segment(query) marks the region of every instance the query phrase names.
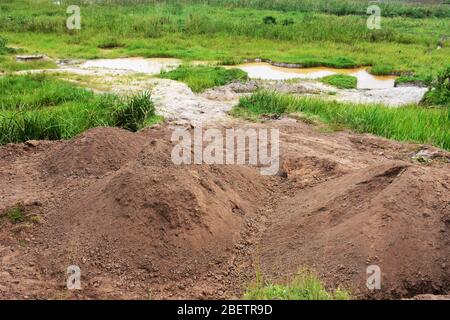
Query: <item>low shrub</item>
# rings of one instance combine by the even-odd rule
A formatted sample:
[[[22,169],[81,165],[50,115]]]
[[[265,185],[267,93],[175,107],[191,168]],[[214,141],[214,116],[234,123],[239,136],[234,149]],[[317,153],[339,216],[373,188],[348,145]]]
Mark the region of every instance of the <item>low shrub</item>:
[[[450,64],[448,66],[441,70],[437,76],[432,81],[430,90],[426,94],[422,102],[428,105],[441,105],[446,106],[450,108]]]

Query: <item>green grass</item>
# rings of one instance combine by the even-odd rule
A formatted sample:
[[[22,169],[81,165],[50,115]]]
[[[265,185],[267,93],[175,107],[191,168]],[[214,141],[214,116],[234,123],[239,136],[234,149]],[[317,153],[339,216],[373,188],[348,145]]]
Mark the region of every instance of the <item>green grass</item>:
[[[393,75],[399,73],[394,70],[394,67],[387,65],[382,65],[376,64],[369,69],[369,72],[374,75]]]
[[[0,36],[0,70],[7,71],[16,71],[36,69],[44,69],[55,68],[56,64],[50,60],[43,60],[22,62],[16,61],[15,54],[21,51],[7,46],[8,41],[4,37]]]
[[[115,126],[134,131],[139,129],[148,124],[156,122],[161,118],[155,115],[153,105],[147,92],[133,97],[123,98],[109,94],[98,95],[92,92],[51,76],[42,75],[7,76],[0,78],[0,88],[3,93],[0,97],[0,144],[22,142],[33,139],[44,140],[68,139],[90,128],[100,126]]]
[[[10,222],[15,224],[17,223],[24,222],[26,217],[24,209],[20,206],[18,205],[8,210],[6,214]]]
[[[117,107],[113,114],[115,126],[121,127],[130,131],[136,131],[142,128],[143,124],[149,117],[149,115],[155,115],[155,107],[152,101],[150,92],[146,91],[142,93],[131,97],[124,98],[127,99]]]
[[[353,76],[340,74],[335,74],[337,75],[332,75],[321,78],[321,82],[334,86],[338,88],[347,89],[353,89],[357,87],[357,78]]]
[[[4,93],[0,97],[0,110],[3,111],[9,110],[18,111],[36,109],[60,105],[66,103],[73,102],[88,103],[94,98],[94,94],[90,91],[76,87],[70,83],[61,81],[56,78],[42,74],[34,74],[36,75],[8,76],[0,78],[0,91]]]
[[[336,126],[343,126],[362,133],[370,133],[392,139],[397,140],[431,144],[450,151],[450,108],[425,108],[413,105],[405,107],[391,108],[380,105],[357,105],[306,97],[298,98],[266,91],[259,91],[248,97],[241,98],[239,105],[234,108],[232,113],[236,116],[253,119],[261,115],[274,114],[278,115],[299,112],[316,115],[324,122]]]
[[[350,296],[348,292],[338,289],[333,292],[328,291],[314,273],[306,270],[300,270],[289,282],[282,284],[267,283],[262,279],[261,275],[257,273],[256,281],[247,289],[243,299],[252,300],[349,300]]]
[[[405,84],[409,83],[410,84],[414,84],[427,85],[427,86],[431,84],[432,79],[431,77],[414,75],[415,76],[401,76],[395,79],[395,86],[397,86],[401,84]]]
[[[236,81],[246,80],[248,78],[247,73],[239,69],[226,69],[222,67],[206,66],[202,65],[198,66],[192,66],[184,65],[172,71],[166,72],[162,72],[160,77],[184,82],[195,92],[200,92],[206,89],[227,84]]]
[[[439,72],[438,76],[434,79],[433,79],[431,83],[432,89],[427,92],[423,100],[423,103],[429,105],[438,105],[447,106],[450,110],[450,64],[449,64]]]
[[[60,6],[52,5],[51,1],[11,0],[1,4],[0,28],[3,36],[30,52],[40,52],[60,58],[87,58],[133,56],[156,57],[175,57],[187,60],[205,60],[231,62],[249,58],[264,58],[282,62],[300,63],[309,66],[322,65],[340,67],[364,65],[387,65],[399,72],[411,71],[417,74],[435,73],[448,59],[450,47],[446,45],[437,51],[442,37],[450,28],[450,10],[448,6],[426,6],[382,3],[383,17],[381,30],[367,30],[366,2],[355,3],[337,0],[332,1],[318,0],[296,1],[292,0],[270,1],[256,0],[250,1],[210,0],[206,6],[203,1],[186,1],[180,4],[169,1],[109,1],[103,5],[81,4],[82,16],[82,28],[81,32],[66,30],[65,25],[67,2]],[[263,23],[266,16],[273,16],[277,23]],[[75,5],[81,1],[71,1]],[[107,51],[101,48],[114,48]]]

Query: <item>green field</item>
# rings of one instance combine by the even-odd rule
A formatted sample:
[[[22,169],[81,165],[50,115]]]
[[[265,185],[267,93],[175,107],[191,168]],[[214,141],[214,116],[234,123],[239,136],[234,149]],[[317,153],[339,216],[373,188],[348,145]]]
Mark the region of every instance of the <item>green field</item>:
[[[28,52],[43,52],[53,57],[66,58],[89,58],[131,56],[158,57],[174,57],[190,60],[238,61],[247,58],[265,58],[277,61],[302,63],[306,66],[326,65],[340,67],[347,67],[359,65],[373,65],[375,70],[387,70],[391,73],[413,72],[422,75],[434,73],[450,59],[450,41],[443,36],[450,34],[450,5],[433,5],[381,4],[384,13],[381,30],[369,30],[366,26],[366,2],[335,0],[282,1],[244,0],[177,1],[113,0],[100,2],[95,5],[86,5],[79,1],[62,1],[62,5],[58,6],[47,0],[10,0],[0,3],[0,35],[7,38],[12,45],[24,48]],[[67,4],[80,4],[82,23],[81,30],[68,30],[65,25]],[[0,69],[12,70],[16,68],[11,61],[0,61]]]

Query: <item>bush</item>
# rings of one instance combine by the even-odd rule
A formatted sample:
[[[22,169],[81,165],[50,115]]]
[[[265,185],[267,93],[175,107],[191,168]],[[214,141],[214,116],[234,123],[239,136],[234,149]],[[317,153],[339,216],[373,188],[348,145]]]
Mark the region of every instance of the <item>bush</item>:
[[[450,107],[450,64],[447,67],[440,71],[438,75],[431,83],[431,88],[426,94],[423,101],[425,104],[432,105],[442,105]]]
[[[125,99],[114,112],[115,126],[123,128],[132,131],[136,131],[142,128],[145,121],[149,116],[153,116],[155,113],[155,107],[153,102],[151,99],[151,94],[147,91],[140,94]]]
[[[337,75],[332,75],[324,77],[320,80],[324,83],[334,86],[338,88],[349,89],[353,89],[357,87],[357,78],[353,76],[341,74],[335,74]]]

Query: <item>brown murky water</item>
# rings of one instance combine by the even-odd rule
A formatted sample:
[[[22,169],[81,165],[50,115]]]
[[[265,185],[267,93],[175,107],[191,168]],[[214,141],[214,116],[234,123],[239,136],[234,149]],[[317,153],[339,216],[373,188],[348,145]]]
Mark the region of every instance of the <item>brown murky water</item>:
[[[361,89],[373,89],[390,88],[394,87],[396,76],[376,76],[369,74],[366,68],[341,69],[324,67],[306,68],[288,68],[272,66],[272,64],[262,62],[258,63],[248,63],[235,66],[230,66],[226,68],[236,67],[248,72],[249,78],[267,80],[311,79],[317,79],[334,74],[346,74],[355,76],[358,81],[357,87]],[[169,71],[174,69],[182,64],[182,60],[171,58],[150,58],[148,59],[136,57],[134,58],[100,59],[86,61],[79,66],[84,69],[121,70],[149,74],[159,74],[162,70]],[[207,64],[207,62],[201,61],[195,61],[190,64],[197,65]]]
[[[322,67],[308,68],[288,68],[272,66],[272,64],[261,62],[259,63],[250,63],[234,66],[247,72],[250,78],[266,80],[278,80],[301,79],[316,79],[335,74],[346,74],[354,76],[358,79],[358,83],[357,87],[363,89],[390,88],[394,87],[396,76],[376,76],[369,74],[366,68],[362,68],[342,69]]]

